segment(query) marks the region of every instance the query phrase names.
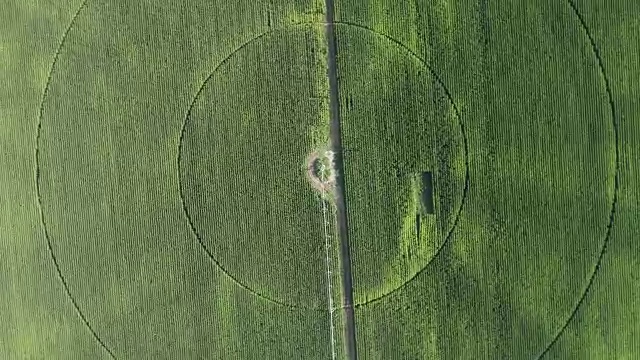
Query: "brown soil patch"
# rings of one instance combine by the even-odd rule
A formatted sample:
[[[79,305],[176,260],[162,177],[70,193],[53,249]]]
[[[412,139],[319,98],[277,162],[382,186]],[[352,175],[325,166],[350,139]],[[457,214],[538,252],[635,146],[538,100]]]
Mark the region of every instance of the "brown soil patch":
[[[328,150],[323,151],[314,151],[307,157],[306,164],[306,174],[309,181],[313,188],[323,193],[331,192],[335,185],[335,177],[333,151]],[[318,169],[318,167],[326,167],[322,169]],[[325,173],[325,176],[320,176]]]

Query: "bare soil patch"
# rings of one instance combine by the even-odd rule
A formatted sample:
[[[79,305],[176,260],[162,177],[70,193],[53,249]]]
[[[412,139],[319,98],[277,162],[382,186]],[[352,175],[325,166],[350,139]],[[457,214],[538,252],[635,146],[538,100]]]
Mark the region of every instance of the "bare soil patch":
[[[313,188],[323,193],[331,192],[335,186],[336,179],[334,167],[334,153],[330,150],[325,150],[321,151],[315,151],[309,154],[306,160],[306,174],[309,181]]]

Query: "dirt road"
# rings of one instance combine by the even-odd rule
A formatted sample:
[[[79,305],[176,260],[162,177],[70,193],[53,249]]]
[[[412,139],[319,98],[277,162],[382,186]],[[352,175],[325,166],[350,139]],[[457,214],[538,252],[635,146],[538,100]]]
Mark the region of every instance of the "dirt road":
[[[341,131],[340,108],[338,86],[337,61],[337,45],[334,12],[334,0],[325,0],[326,8],[326,36],[328,43],[328,73],[330,89],[330,114],[331,118],[330,133],[331,149],[334,154],[334,162],[336,178],[335,188],[337,213],[337,222],[341,247],[341,265],[343,301],[345,320],[345,328],[344,338],[348,360],[357,360],[357,352],[355,326],[350,250],[348,234],[348,224],[346,206],[343,153]]]

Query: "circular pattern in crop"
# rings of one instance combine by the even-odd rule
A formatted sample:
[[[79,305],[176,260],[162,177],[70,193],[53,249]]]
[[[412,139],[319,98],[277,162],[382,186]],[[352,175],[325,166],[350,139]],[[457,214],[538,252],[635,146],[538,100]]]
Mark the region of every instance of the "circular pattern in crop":
[[[269,65],[294,62],[275,50],[284,37],[267,36],[250,43],[224,62],[212,75],[198,94],[186,120],[182,138],[179,163],[182,196],[191,227],[207,254],[242,286],[255,293],[282,303],[317,305],[307,294],[322,294],[322,289],[309,280],[299,281],[306,286],[280,288],[273,278],[285,278],[297,274],[321,274],[323,256],[318,253],[323,215],[318,213],[314,192],[300,182],[306,180],[326,198],[330,198],[335,182],[333,154],[326,150],[315,150],[319,145],[308,128],[321,126],[330,119],[309,117],[314,105],[303,101],[314,94],[301,94],[294,84],[310,83],[303,73],[296,73],[296,66],[277,67]],[[413,54],[384,37],[359,27],[340,25],[338,30],[342,45],[340,69],[346,79],[351,72],[359,72],[358,82],[385,83],[381,88],[343,82],[340,90],[346,101],[341,120],[345,151],[345,179],[355,298],[358,303],[390,293],[414,277],[436,254],[452,231],[463,202],[466,180],[465,140],[459,118],[446,90],[428,67]],[[242,113],[237,109],[250,109],[254,101],[265,101],[258,106],[263,111]],[[221,106],[218,100],[224,97],[234,106]],[[305,176],[301,178],[298,164],[305,162]],[[293,37],[287,47],[302,39]],[[288,79],[287,87],[282,85],[282,79]]]

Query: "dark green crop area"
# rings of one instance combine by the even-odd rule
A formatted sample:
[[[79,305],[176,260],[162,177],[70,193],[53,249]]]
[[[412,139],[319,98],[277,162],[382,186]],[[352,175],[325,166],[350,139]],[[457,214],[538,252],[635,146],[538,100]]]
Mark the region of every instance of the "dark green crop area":
[[[455,1],[451,0],[253,0],[140,0],[4,0],[0,7],[0,338],[0,359],[355,359],[347,350],[354,344],[358,359],[633,359],[640,358],[640,62],[640,4],[630,0]],[[336,58],[332,60],[326,23],[327,5],[335,9]],[[332,69],[337,71],[337,86],[331,85]]]

